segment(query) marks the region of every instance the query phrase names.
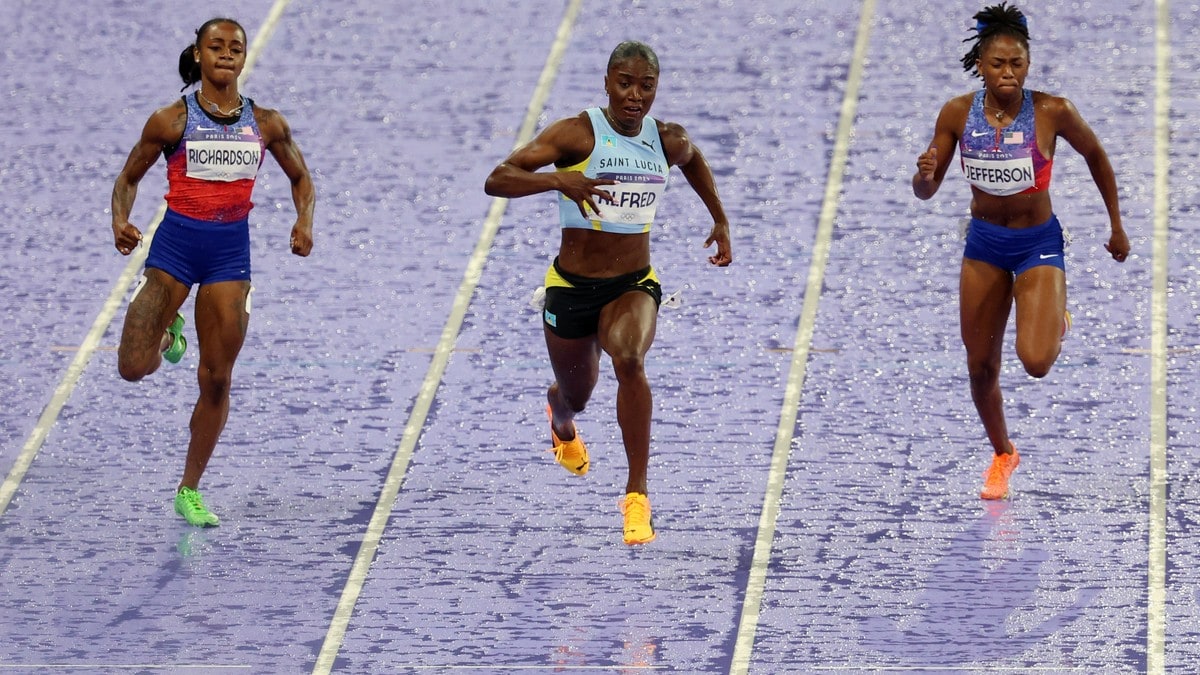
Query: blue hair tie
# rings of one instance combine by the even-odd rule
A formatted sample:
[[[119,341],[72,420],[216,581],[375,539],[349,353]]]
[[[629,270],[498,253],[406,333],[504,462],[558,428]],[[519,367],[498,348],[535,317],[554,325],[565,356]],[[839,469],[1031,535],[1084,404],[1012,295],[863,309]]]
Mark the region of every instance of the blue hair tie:
[[[977,33],[981,33],[990,23],[982,20],[977,20],[976,29]],[[1021,25],[1027,28],[1028,26],[1027,22],[1027,18],[1022,14],[1019,19]]]

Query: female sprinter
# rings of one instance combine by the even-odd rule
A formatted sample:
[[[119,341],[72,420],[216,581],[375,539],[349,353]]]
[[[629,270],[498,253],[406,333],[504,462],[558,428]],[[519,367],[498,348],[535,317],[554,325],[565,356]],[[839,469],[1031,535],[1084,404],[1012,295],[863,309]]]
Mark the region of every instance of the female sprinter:
[[[139,229],[128,221],[140,180],[161,155],[166,158],[168,180],[167,213],[152,240],[143,277],[126,313],[118,354],[118,371],[125,380],[136,381],[157,370],[163,358],[178,363],[186,348],[179,309],[193,286],[198,286],[194,316],[199,345],[199,397],[192,414],[186,463],[174,502],[176,512],[194,526],[216,526],[220,519],[205,507],[197,488],[228,417],[232,370],[247,331],[251,277],[248,217],[252,189],[265,150],[270,152],[289,179],[297,218],[291,233],[291,251],[303,257],[311,252],[315,192],[306,164],[282,114],[260,107],[239,93],[238,79],[245,64],[246,32],[236,21],[219,17],[203,24],[196,32],[196,40],[181,53],[179,69],[185,88],[199,82],[199,88],[151,115],[117,179],[112,193],[112,225],[116,249],[128,256],[143,238]]]
[[[1121,223],[1116,179],[1104,148],[1068,99],[1024,88],[1030,62],[1027,18],[1015,7],[1003,3],[977,12],[973,47],[962,59],[964,70],[982,76],[983,88],[951,99],[941,108],[931,143],[919,157],[911,188],[922,201],[937,193],[957,146],[964,172],[972,191],[971,216],[961,268],[960,287],[961,336],[966,349],[972,398],[994,452],[981,493],[982,499],[1004,499],[1009,493],[1009,478],[1021,459],[1008,434],[999,382],[1002,343],[1011,308],[1016,305],[1016,352],[1026,371],[1036,379],[1047,375],[1058,356],[1069,319],[1067,312],[1063,230],[1055,215],[1048,190],[1057,138],[1061,137],[1083,156],[1106,207],[1112,233],[1105,247],[1118,262],[1124,262],[1131,248]]]
[[[561,239],[559,253],[545,275],[544,334],[555,381],[547,390],[551,437],[557,461],[577,476],[587,472],[590,460],[573,420],[586,406],[597,380],[601,351],[610,355],[618,386],[616,407],[628,464],[628,477],[622,506],[625,544],[649,544],[656,536],[652,525],[647,480],[651,435],[652,397],[643,364],[654,338],[661,288],[650,262],[650,232],[671,166],[679,166],[687,181],[706,206],[714,222],[704,246],[718,245],[710,263],[724,267],[732,262],[729,227],[709,164],[681,126],[649,117],[659,81],[659,61],[651,48],[639,42],[622,42],[611,53],[604,82],[608,106],[588,109],[577,115],[554,122],[529,143],[513,152],[487,179],[485,189],[489,195],[512,198],[552,191],[559,192]],[[537,172],[552,163],[555,171]]]

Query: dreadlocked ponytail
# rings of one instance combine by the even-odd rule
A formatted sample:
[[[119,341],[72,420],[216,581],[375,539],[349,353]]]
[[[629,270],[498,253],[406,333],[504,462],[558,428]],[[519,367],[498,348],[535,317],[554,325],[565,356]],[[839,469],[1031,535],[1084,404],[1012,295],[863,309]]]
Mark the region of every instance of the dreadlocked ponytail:
[[[961,59],[964,71],[979,76],[976,64],[980,59],[985,47],[995,37],[1005,35],[1016,38],[1028,52],[1029,44],[1029,35],[1026,16],[1015,6],[1009,6],[1006,1],[998,5],[988,6],[973,16],[976,21],[975,34],[963,40],[963,42],[973,43],[970,49]]]

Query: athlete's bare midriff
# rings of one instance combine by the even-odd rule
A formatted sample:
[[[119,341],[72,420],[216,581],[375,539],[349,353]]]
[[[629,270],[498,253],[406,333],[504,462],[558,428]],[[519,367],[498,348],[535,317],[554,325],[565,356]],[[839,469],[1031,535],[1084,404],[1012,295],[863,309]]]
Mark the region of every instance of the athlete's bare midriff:
[[[1025,193],[1006,196],[991,195],[972,186],[971,216],[996,225],[1016,229],[1022,229],[1039,225],[1048,221],[1054,215],[1048,192]]]
[[[638,271],[650,266],[650,234],[620,234],[589,230],[568,228],[563,230],[559,254],[559,265],[565,272],[589,278],[610,278]]]

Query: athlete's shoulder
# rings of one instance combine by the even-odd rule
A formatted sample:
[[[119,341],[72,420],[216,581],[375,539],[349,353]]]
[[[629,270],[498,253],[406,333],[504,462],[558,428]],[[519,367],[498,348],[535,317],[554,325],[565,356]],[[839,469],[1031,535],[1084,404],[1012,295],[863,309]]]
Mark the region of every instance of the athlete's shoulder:
[[[1040,118],[1056,120],[1060,126],[1075,122],[1080,114],[1070,100],[1065,97],[1038,91],[1032,91],[1032,103],[1034,111]]]
[[[156,110],[151,114],[144,128],[144,137],[164,145],[175,143],[181,139],[187,123],[188,113],[185,100],[181,97],[171,103]]]
[[[661,140],[663,152],[669,164],[675,166],[687,163],[690,159],[694,150],[689,134],[682,124],[655,119],[655,123]]]
[[[537,143],[555,148],[559,152],[560,161],[566,161],[573,164],[587,157],[592,152],[595,141],[595,133],[588,111],[585,110],[576,115],[559,119],[549,125],[538,135]]]
[[[976,96],[976,92],[969,92],[951,98],[946,101],[939,112],[939,118],[951,121],[960,121],[964,122],[969,114],[974,102]]]
[[[682,124],[675,122],[670,122],[658,119],[655,119],[656,128],[661,139],[663,140],[664,146],[679,142],[689,142],[688,132]]]
[[[584,109],[575,115],[558,120],[553,126],[558,126],[562,131],[570,133],[583,133],[590,137],[594,134],[594,127],[589,109]]]
[[[965,114],[970,110],[978,94],[975,90],[953,97],[946,102],[944,108],[950,111],[961,112]]]
[[[944,103],[938,115],[937,124],[938,129],[950,133],[956,138],[962,131],[967,121],[975,96],[975,92],[971,92],[953,97]]]
[[[257,104],[251,99],[247,98],[245,105],[249,106],[255,118],[255,121],[260,125],[278,123],[282,122],[286,124],[286,119],[281,112],[276,109],[264,107]]]
[[[270,145],[276,141],[291,139],[291,128],[285,116],[278,110],[260,106],[254,103],[252,99],[247,99],[246,105],[251,106],[254,118],[259,130],[260,136],[264,145]]]
[[[186,119],[187,107],[184,97],[179,97],[170,103],[154,111],[151,116],[152,118],[173,119],[182,116]]]
[[[1055,110],[1061,110],[1073,107],[1070,101],[1065,97],[1041,91],[1031,90],[1030,92],[1033,105],[1039,109],[1048,111]]]

